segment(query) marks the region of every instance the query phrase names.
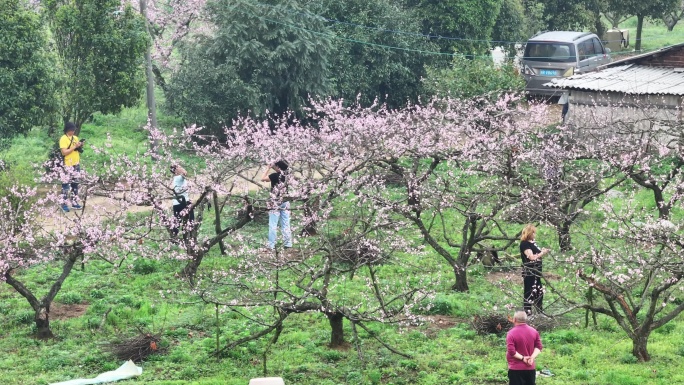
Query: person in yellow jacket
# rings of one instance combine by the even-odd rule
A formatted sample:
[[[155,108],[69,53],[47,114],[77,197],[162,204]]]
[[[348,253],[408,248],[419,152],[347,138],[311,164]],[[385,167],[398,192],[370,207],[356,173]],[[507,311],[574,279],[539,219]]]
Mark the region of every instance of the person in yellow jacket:
[[[71,200],[71,207],[75,209],[81,209],[81,205],[78,202],[78,192],[79,182],[77,177],[80,170],[80,153],[83,143],[75,134],[76,126],[71,122],[67,122],[64,127],[64,134],[59,141],[59,145],[64,161],[66,179],[62,179],[62,192],[63,200],[61,206],[64,212],[69,212],[69,206],[68,204]],[[69,194],[70,186],[72,195],[69,201]]]

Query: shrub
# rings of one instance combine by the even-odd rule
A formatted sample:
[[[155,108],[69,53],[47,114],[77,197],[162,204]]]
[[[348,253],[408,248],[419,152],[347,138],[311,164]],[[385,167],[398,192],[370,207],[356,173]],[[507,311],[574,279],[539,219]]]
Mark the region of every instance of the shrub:
[[[525,86],[525,81],[517,72],[516,68],[510,62],[501,66],[497,66],[489,59],[468,59],[460,57],[455,57],[450,68],[428,68],[426,77],[422,82],[427,95],[465,99],[487,95],[494,98],[506,92],[521,93]]]
[[[372,370],[368,372],[368,377],[372,384],[374,385],[379,384],[382,378],[382,375],[380,371],[376,370]]]
[[[363,377],[361,373],[357,371],[353,371],[348,373],[346,379],[347,379],[347,383],[356,383],[358,384],[363,383]]]
[[[659,328],[655,329],[656,334],[657,333],[666,335],[671,333],[675,329],[676,325],[672,322],[669,322]]]
[[[418,365],[415,361],[407,360],[403,360],[399,362],[399,365],[404,368],[409,370],[413,370],[414,371],[418,369]]]
[[[545,338],[547,340],[551,342],[558,343],[564,343],[569,344],[576,343],[582,341],[578,333],[574,331],[570,330],[562,330],[552,333],[548,333]]]
[[[136,259],[133,263],[133,271],[138,274],[145,275],[153,273],[158,270],[158,262],[154,260],[146,259]]]
[[[638,362],[638,358],[631,354],[626,354],[621,357],[620,362],[626,364],[633,364]]]
[[[83,302],[83,300],[82,296],[78,293],[70,292],[66,292],[68,293],[63,293],[60,297],[60,302],[64,304],[78,304]]]
[[[562,345],[557,349],[557,353],[562,356],[567,356],[572,355],[574,349],[570,346],[568,345]]]
[[[424,301],[413,311],[418,314],[431,315],[451,315],[453,311],[453,306],[447,298],[443,297],[436,297],[435,299]]]
[[[480,364],[476,362],[469,362],[464,365],[463,372],[465,375],[469,377],[475,375],[480,369]]]
[[[330,350],[330,351],[323,352],[322,357],[326,362],[336,362],[342,359],[342,356],[340,352],[334,350]]]
[[[22,311],[18,313],[15,317],[15,319],[16,323],[21,324],[27,325],[33,323],[34,321],[34,317],[35,313],[33,311],[25,310],[27,311]]]

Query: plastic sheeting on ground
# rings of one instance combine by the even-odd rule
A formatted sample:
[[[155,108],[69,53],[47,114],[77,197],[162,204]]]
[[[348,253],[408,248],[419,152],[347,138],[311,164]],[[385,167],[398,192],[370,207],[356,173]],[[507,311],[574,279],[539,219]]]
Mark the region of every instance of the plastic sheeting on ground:
[[[136,377],[142,374],[142,368],[135,365],[133,361],[129,360],[116,370],[103,373],[92,379],[78,379],[62,382],[49,384],[52,385],[87,385],[108,383],[131,378]]]

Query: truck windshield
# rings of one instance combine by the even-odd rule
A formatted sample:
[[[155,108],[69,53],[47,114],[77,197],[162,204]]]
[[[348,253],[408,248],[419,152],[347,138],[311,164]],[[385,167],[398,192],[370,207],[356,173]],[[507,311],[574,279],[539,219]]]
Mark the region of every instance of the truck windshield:
[[[577,62],[574,46],[574,44],[546,42],[527,42],[523,60],[554,62]]]

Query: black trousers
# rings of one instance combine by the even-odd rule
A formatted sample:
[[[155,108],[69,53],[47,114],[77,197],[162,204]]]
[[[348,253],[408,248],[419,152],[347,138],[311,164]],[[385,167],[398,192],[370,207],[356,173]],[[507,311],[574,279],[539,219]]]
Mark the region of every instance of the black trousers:
[[[533,306],[540,310],[544,309],[543,308],[543,289],[541,279],[542,278],[534,273],[531,273],[523,276],[524,286],[524,296],[523,307],[526,312],[530,314]]]
[[[536,370],[515,370],[509,369],[508,371],[509,385],[536,385]]]
[[[186,201],[182,200],[180,204],[176,205],[173,205],[174,217],[178,219],[180,222],[182,219],[181,212],[187,208],[191,203],[191,202]],[[178,227],[176,227],[172,228],[172,235],[177,236],[179,232],[180,223]],[[189,221],[194,221],[194,209],[189,212],[188,217]]]

